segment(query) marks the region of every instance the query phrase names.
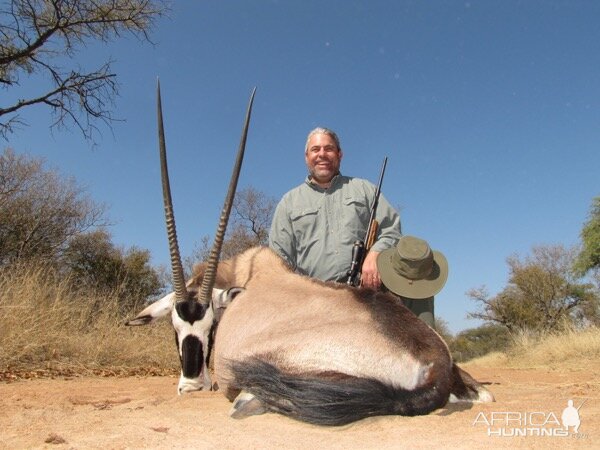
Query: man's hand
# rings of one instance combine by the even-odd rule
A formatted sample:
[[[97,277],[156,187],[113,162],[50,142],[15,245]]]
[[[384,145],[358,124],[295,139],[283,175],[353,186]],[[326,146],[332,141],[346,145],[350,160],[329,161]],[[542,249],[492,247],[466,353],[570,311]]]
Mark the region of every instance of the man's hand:
[[[362,266],[361,281],[361,285],[370,288],[377,289],[381,286],[381,281],[377,267],[377,257],[380,252],[373,251],[369,251],[365,258]]]

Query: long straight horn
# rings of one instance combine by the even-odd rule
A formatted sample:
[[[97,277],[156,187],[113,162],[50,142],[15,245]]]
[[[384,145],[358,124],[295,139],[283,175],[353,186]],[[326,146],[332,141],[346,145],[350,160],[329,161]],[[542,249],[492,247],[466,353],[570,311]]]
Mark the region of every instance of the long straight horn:
[[[209,303],[216,278],[216,271],[232,205],[237,186],[245,149],[246,141],[256,87],[252,91],[247,110],[240,143],[236,160],[232,174],[227,195],[224,204],[215,237],[214,243],[208,260],[198,298],[201,303]]]
[[[157,79],[157,109],[159,146],[163,195],[166,222],[170,253],[173,284],[175,291],[177,301],[189,300],[190,296],[186,288],[181,259],[177,238],[174,214],[171,195],[166,154],[166,149],[162,111],[160,83]]]

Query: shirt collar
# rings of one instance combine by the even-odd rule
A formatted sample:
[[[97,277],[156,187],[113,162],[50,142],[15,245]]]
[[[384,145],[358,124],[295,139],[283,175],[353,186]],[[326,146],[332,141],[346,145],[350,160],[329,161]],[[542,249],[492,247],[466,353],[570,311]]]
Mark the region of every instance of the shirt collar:
[[[320,192],[324,192],[330,190],[340,184],[342,176],[340,172],[338,172],[332,179],[330,183],[329,188],[323,188],[317,184],[312,181],[312,177],[309,173],[306,178],[304,182],[312,188]]]

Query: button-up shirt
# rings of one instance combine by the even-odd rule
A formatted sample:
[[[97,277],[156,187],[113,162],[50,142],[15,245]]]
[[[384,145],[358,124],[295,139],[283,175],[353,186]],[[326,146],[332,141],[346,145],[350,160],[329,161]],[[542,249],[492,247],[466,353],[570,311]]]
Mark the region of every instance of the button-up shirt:
[[[286,193],[276,207],[269,235],[269,245],[298,272],[318,279],[340,281],[345,279],[351,263],[353,243],[357,240],[364,240],[377,187],[368,180],[338,175],[333,178],[329,188],[325,189],[310,181],[310,175],[303,184]],[[395,245],[401,236],[400,217],[384,197],[380,195],[376,216],[379,226],[372,250],[379,252]]]

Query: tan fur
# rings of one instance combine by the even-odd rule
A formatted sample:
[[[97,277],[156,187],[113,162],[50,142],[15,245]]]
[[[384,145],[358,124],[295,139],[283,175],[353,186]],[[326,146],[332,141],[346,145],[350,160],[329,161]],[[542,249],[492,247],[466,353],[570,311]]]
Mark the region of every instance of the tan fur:
[[[223,288],[237,286],[246,288],[227,309],[217,331],[215,353],[216,376],[220,386],[226,388],[229,375],[227,369],[229,361],[255,356],[275,364],[289,373],[302,374],[327,370],[359,377],[375,378],[397,387],[412,389],[425,383],[430,374],[430,361],[437,361],[444,366],[451,366],[451,359],[446,346],[437,335],[408,311],[403,309],[397,335],[393,338],[379,331],[371,311],[357,296],[375,296],[375,292],[365,289],[359,290],[334,283],[324,283],[293,273],[271,249],[258,247],[251,249],[232,259],[219,263],[217,287]],[[431,342],[418,345],[411,336],[425,334]],[[194,283],[202,282],[203,265],[197,267]],[[393,301],[389,296],[379,294],[381,303]],[[403,327],[412,327],[408,333]]]

